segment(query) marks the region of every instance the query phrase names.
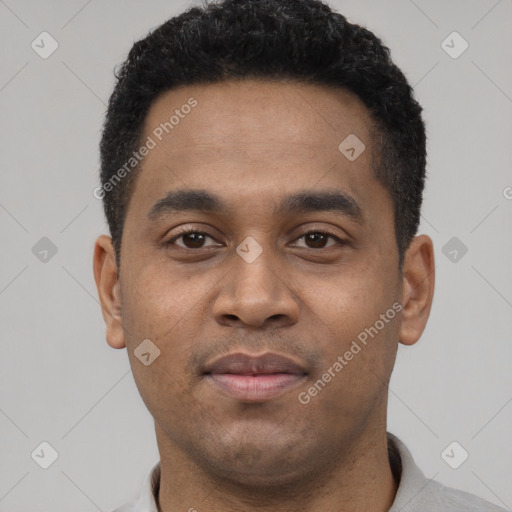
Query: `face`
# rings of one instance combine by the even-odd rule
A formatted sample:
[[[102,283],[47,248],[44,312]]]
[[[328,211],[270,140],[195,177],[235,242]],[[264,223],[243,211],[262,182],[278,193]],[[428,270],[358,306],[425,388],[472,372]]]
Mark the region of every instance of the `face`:
[[[246,482],[285,482],[328,466],[364,436],[385,429],[387,389],[399,340],[410,344],[419,337],[430,308],[431,293],[413,285],[433,270],[426,239],[419,240],[406,258],[404,278],[399,271],[391,198],[373,174],[369,113],[357,97],[346,91],[317,86],[247,80],[185,87],[162,94],[148,112],[142,142],[152,139],[156,143],[144,158],[130,201],[123,231],[120,277],[116,281],[113,251],[108,236],[98,239],[95,256],[95,273],[107,323],[107,338],[112,347],[127,347],[135,381],[143,399],[154,418],[160,451],[178,452],[200,468]],[[138,346],[148,338],[161,353],[147,367],[134,354]],[[180,121],[161,129],[178,108]],[[338,148],[350,134],[349,144]]]

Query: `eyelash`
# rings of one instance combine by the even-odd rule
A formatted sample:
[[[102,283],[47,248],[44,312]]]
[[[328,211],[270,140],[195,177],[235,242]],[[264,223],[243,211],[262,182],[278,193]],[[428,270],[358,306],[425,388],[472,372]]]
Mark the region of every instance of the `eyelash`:
[[[295,241],[305,237],[309,234],[319,234],[326,235],[330,238],[332,238],[337,241],[339,245],[346,245],[347,243],[345,240],[341,239],[334,233],[327,230],[310,230],[299,237],[295,239]],[[174,245],[174,242],[184,236],[191,234],[198,234],[205,235],[211,239],[215,240],[215,238],[206,232],[191,229],[182,232],[176,235],[171,239],[164,243],[165,246]],[[197,251],[205,247],[195,248],[197,249],[179,246],[182,249],[192,251]],[[323,248],[315,249],[312,250],[318,250],[325,249],[328,247],[321,247]],[[310,249],[312,248],[304,247]]]

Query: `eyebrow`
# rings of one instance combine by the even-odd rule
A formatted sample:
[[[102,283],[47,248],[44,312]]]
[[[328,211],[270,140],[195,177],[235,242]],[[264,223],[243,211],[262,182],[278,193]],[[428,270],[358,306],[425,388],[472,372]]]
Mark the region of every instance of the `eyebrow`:
[[[304,190],[285,196],[272,212],[275,216],[280,215],[304,213],[333,211],[341,214],[360,224],[364,223],[362,210],[354,198],[346,193],[330,189],[317,191]],[[221,197],[206,190],[194,189],[178,189],[167,193],[164,197],[158,200],[151,208],[147,214],[147,218],[152,221],[157,220],[166,215],[188,211],[193,211],[209,213],[219,213],[234,214],[234,209],[223,201]]]

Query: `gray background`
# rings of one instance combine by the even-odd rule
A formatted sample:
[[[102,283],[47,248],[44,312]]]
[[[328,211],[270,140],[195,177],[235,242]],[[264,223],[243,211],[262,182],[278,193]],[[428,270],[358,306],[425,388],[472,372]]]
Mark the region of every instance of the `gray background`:
[[[98,184],[98,142],[106,104],[114,82],[113,67],[124,59],[133,42],[170,17],[191,5],[189,1],[0,1],[1,73],[0,77],[1,157],[0,219],[2,248],[0,255],[1,374],[0,413],[0,511],[108,511],[137,495],[143,479],[158,458],[152,420],[136,389],[125,350],[117,351],[107,345],[92,273],[92,254],[95,237],[106,231],[101,204],[91,193]],[[450,1],[331,1],[349,20],[366,25],[384,39],[424,105],[429,139],[428,178],[421,231],[431,236],[435,242],[437,285],[430,321],[421,341],[413,347],[401,347],[390,387],[389,430],[403,439],[427,476],[474,493],[509,510],[512,505],[511,469],[512,375],[510,370],[512,318],[511,228],[512,200],[512,86],[512,0]],[[457,470],[449,467],[440,454],[454,440],[468,451],[469,457]],[[42,31],[48,31],[60,46],[48,59],[42,59],[30,46]],[[48,469],[42,469],[30,456],[43,440],[51,444],[60,456]],[[440,45],[455,30],[469,43],[469,48],[455,60]],[[44,263],[31,250],[43,237],[48,237],[59,250]],[[455,236],[460,247],[446,245]],[[457,51],[461,41],[447,41]],[[462,257],[461,242],[469,249]]]

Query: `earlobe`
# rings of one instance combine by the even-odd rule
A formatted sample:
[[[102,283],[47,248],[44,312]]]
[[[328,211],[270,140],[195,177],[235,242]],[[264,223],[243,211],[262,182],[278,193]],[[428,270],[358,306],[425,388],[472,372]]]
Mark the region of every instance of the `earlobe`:
[[[415,236],[404,256],[402,300],[402,321],[399,333],[399,341],[405,345],[412,345],[418,341],[425,328],[431,310],[435,281],[434,253],[432,240],[426,235]]]
[[[96,241],[94,250],[93,265],[94,276],[104,319],[106,326],[106,337],[108,344],[114,348],[122,348],[126,347],[122,319],[120,282],[118,278],[116,261],[114,248],[112,243],[112,239],[108,236],[102,235]]]

